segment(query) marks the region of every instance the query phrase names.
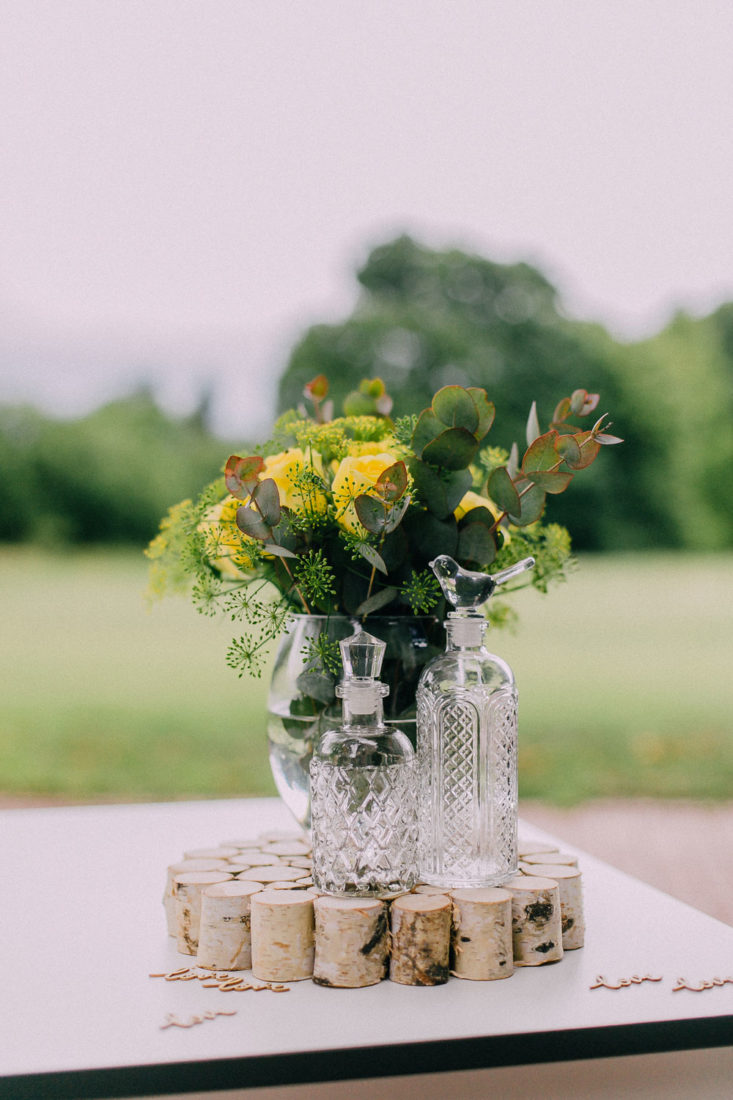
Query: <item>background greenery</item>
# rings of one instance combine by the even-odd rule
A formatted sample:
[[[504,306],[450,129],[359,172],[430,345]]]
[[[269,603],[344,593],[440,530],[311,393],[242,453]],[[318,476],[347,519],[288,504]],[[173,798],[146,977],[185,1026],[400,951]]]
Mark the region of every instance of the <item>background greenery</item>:
[[[365,376],[384,378],[399,414],[426,406],[436,388],[450,382],[485,386],[498,408],[493,443],[523,442],[528,405],[537,398],[542,423],[550,418],[557,399],[579,386],[598,391],[625,445],[606,449],[594,467],[548,506],[548,518],[568,525],[582,565],[569,584],[542,599],[531,591],[515,597],[521,623],[517,637],[496,634],[492,645],[514,665],[521,689],[521,794],[565,802],[610,795],[729,797],[733,781],[733,608],[733,477],[733,303],[697,320],[680,314],[656,337],[636,344],[619,344],[600,326],[568,320],[548,279],[528,265],[505,266],[457,251],[434,252],[403,236],[374,250],[358,274],[360,296],[353,314],[341,323],[311,327],[294,348],[279,388],[279,409],[298,404],[304,383],[320,372],[328,376],[337,402]],[[84,797],[165,797],[272,793],[264,739],[265,682],[239,681],[224,663],[232,624],[202,619],[187,602],[170,600],[144,612],[145,566],[141,551],[169,504],[195,493],[218,473],[228,452],[249,450],[245,420],[240,441],[222,441],[210,431],[208,398],[187,418],[164,415],[149,391],[142,391],[69,422],[42,415],[32,408],[0,407],[0,670],[0,790]]]
[[[170,599],[147,611],[143,596],[146,566],[136,553],[87,551],[66,555],[6,548],[0,551],[0,600],[7,629],[0,634],[0,665],[10,672],[0,699],[0,786],[7,791],[63,794],[83,798],[114,796],[129,798],[274,794],[267,763],[264,720],[267,681],[238,680],[223,663],[231,623],[198,617],[185,600]],[[733,740],[729,731],[733,706],[733,603],[720,597],[733,586],[733,557],[650,555],[582,557],[571,582],[542,599],[531,589],[516,595],[522,622],[516,636],[495,632],[490,644],[513,665],[520,687],[520,794],[563,803],[599,796],[640,795],[728,798],[733,785]]]

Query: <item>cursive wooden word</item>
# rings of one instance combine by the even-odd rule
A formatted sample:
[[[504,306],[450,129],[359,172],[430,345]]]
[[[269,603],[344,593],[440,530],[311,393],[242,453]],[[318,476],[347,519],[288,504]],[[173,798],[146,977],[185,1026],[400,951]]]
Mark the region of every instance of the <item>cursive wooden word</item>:
[[[611,983],[602,975],[598,975],[594,984],[589,987],[591,990],[603,987],[609,989],[616,990],[634,985],[640,985],[644,982],[659,982],[664,979],[661,977],[654,977],[648,974],[643,976],[634,975],[629,978],[620,978],[617,984]]]
[[[248,982],[238,973],[204,971],[200,973],[188,967],[183,967],[172,972],[162,973],[149,973],[150,978],[163,978],[166,982],[200,980],[203,988],[216,988],[223,992],[268,991],[277,993],[290,992],[290,986],[279,983]]]
[[[217,1011],[207,1010],[201,1014],[189,1017],[188,1020],[183,1020],[176,1015],[171,1013],[167,1014],[165,1018],[165,1023],[161,1026],[161,1030],[172,1027],[189,1028],[202,1023],[207,1020],[211,1020],[218,1016],[231,1016],[236,1014],[236,1011]]]
[[[711,979],[699,981],[699,984],[691,984],[684,978],[677,978],[677,984],[673,987],[673,992],[677,992],[684,989],[695,992],[699,992],[722,986],[726,984],[733,984],[733,977],[720,978],[716,977]]]

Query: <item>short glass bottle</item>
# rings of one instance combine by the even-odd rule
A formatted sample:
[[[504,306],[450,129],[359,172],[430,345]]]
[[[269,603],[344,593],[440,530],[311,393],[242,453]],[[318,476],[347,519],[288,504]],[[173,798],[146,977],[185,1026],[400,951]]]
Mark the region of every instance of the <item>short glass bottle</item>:
[[[494,576],[464,570],[444,554],[431,563],[448,602],[455,608],[446,621],[447,645],[445,653],[428,664],[421,677],[417,693],[419,816],[418,872],[422,881],[445,887],[479,887],[500,885],[517,873],[517,693],[513,674],[506,662],[488,652],[483,641],[488,624],[479,609],[498,585],[535,564],[531,557]]]
[[[406,735],[384,724],[382,701],[389,689],[378,680],[386,644],[362,631],[340,643],[345,676],[336,689],[342,700],[343,720],[340,728],[328,730],[316,745],[310,767],[314,885],[329,895],[363,897],[391,897],[410,889],[416,881],[417,831],[417,774],[414,750]]]

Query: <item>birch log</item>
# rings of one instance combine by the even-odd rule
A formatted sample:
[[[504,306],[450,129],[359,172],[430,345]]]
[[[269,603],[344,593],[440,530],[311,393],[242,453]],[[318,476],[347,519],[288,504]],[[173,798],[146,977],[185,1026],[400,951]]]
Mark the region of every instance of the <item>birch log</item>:
[[[499,888],[476,888],[472,889],[457,889],[452,892],[453,910],[453,924],[451,942],[451,957],[452,973],[459,978],[485,981],[507,978],[513,974],[512,896],[509,891]]]
[[[231,881],[215,884],[204,889],[201,898],[201,915],[197,957],[197,965],[205,969],[220,970],[237,970],[250,969],[252,964],[250,906],[251,896],[262,889],[259,883]]]
[[[386,904],[378,899],[341,898],[322,895],[315,898],[316,945],[313,980],[316,984],[332,987],[357,988],[377,984],[387,976],[389,951]]]
[[[167,867],[166,881],[162,901],[165,911],[168,934],[173,937],[177,936],[176,909],[173,891],[173,882],[175,875],[186,872],[205,871],[220,871],[227,874],[232,874],[225,860],[216,859],[184,859]]]
[[[449,888],[443,888],[426,884],[419,884],[413,888],[412,893],[419,894],[442,896],[444,897],[449,895],[451,891]]]
[[[449,974],[449,962],[452,907],[451,899],[444,895],[408,894],[396,899],[391,906],[391,929],[392,951],[389,976],[392,981],[408,985],[435,985],[447,982]]]
[[[532,966],[560,960],[563,955],[560,900],[557,882],[547,878],[522,875],[508,881],[504,886],[512,895],[513,954],[515,964],[519,966]]]
[[[183,872],[173,877],[173,893],[176,910],[176,931],[178,952],[186,954],[197,955],[201,908],[201,893],[206,886],[225,881],[232,881],[229,875],[215,871],[209,872]]]
[[[264,890],[253,895],[251,901],[252,955],[252,969],[255,976],[263,980],[281,982],[301,980],[312,977],[314,956],[314,898],[303,890]]]
[[[533,865],[525,873],[529,876],[541,876],[558,882],[561,913],[562,941],[564,950],[572,950],[584,947],[585,922],[581,871],[573,866]]]

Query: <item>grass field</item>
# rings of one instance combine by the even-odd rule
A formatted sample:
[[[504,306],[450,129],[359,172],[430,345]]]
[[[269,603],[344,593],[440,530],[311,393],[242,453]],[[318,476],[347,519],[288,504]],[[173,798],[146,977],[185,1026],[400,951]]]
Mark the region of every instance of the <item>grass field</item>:
[[[205,620],[184,600],[165,600],[148,612],[143,601],[146,567],[140,554],[118,552],[59,554],[7,547],[0,551],[0,791],[80,797],[159,798],[272,794],[263,727],[267,681],[241,681],[225,666],[224,653],[235,624]],[[600,796],[732,797],[733,789],[733,557],[655,556],[583,559],[569,583],[542,597],[530,590],[514,596],[521,620],[517,635],[494,632],[489,644],[513,665],[520,687],[520,786],[522,795],[565,804]]]

